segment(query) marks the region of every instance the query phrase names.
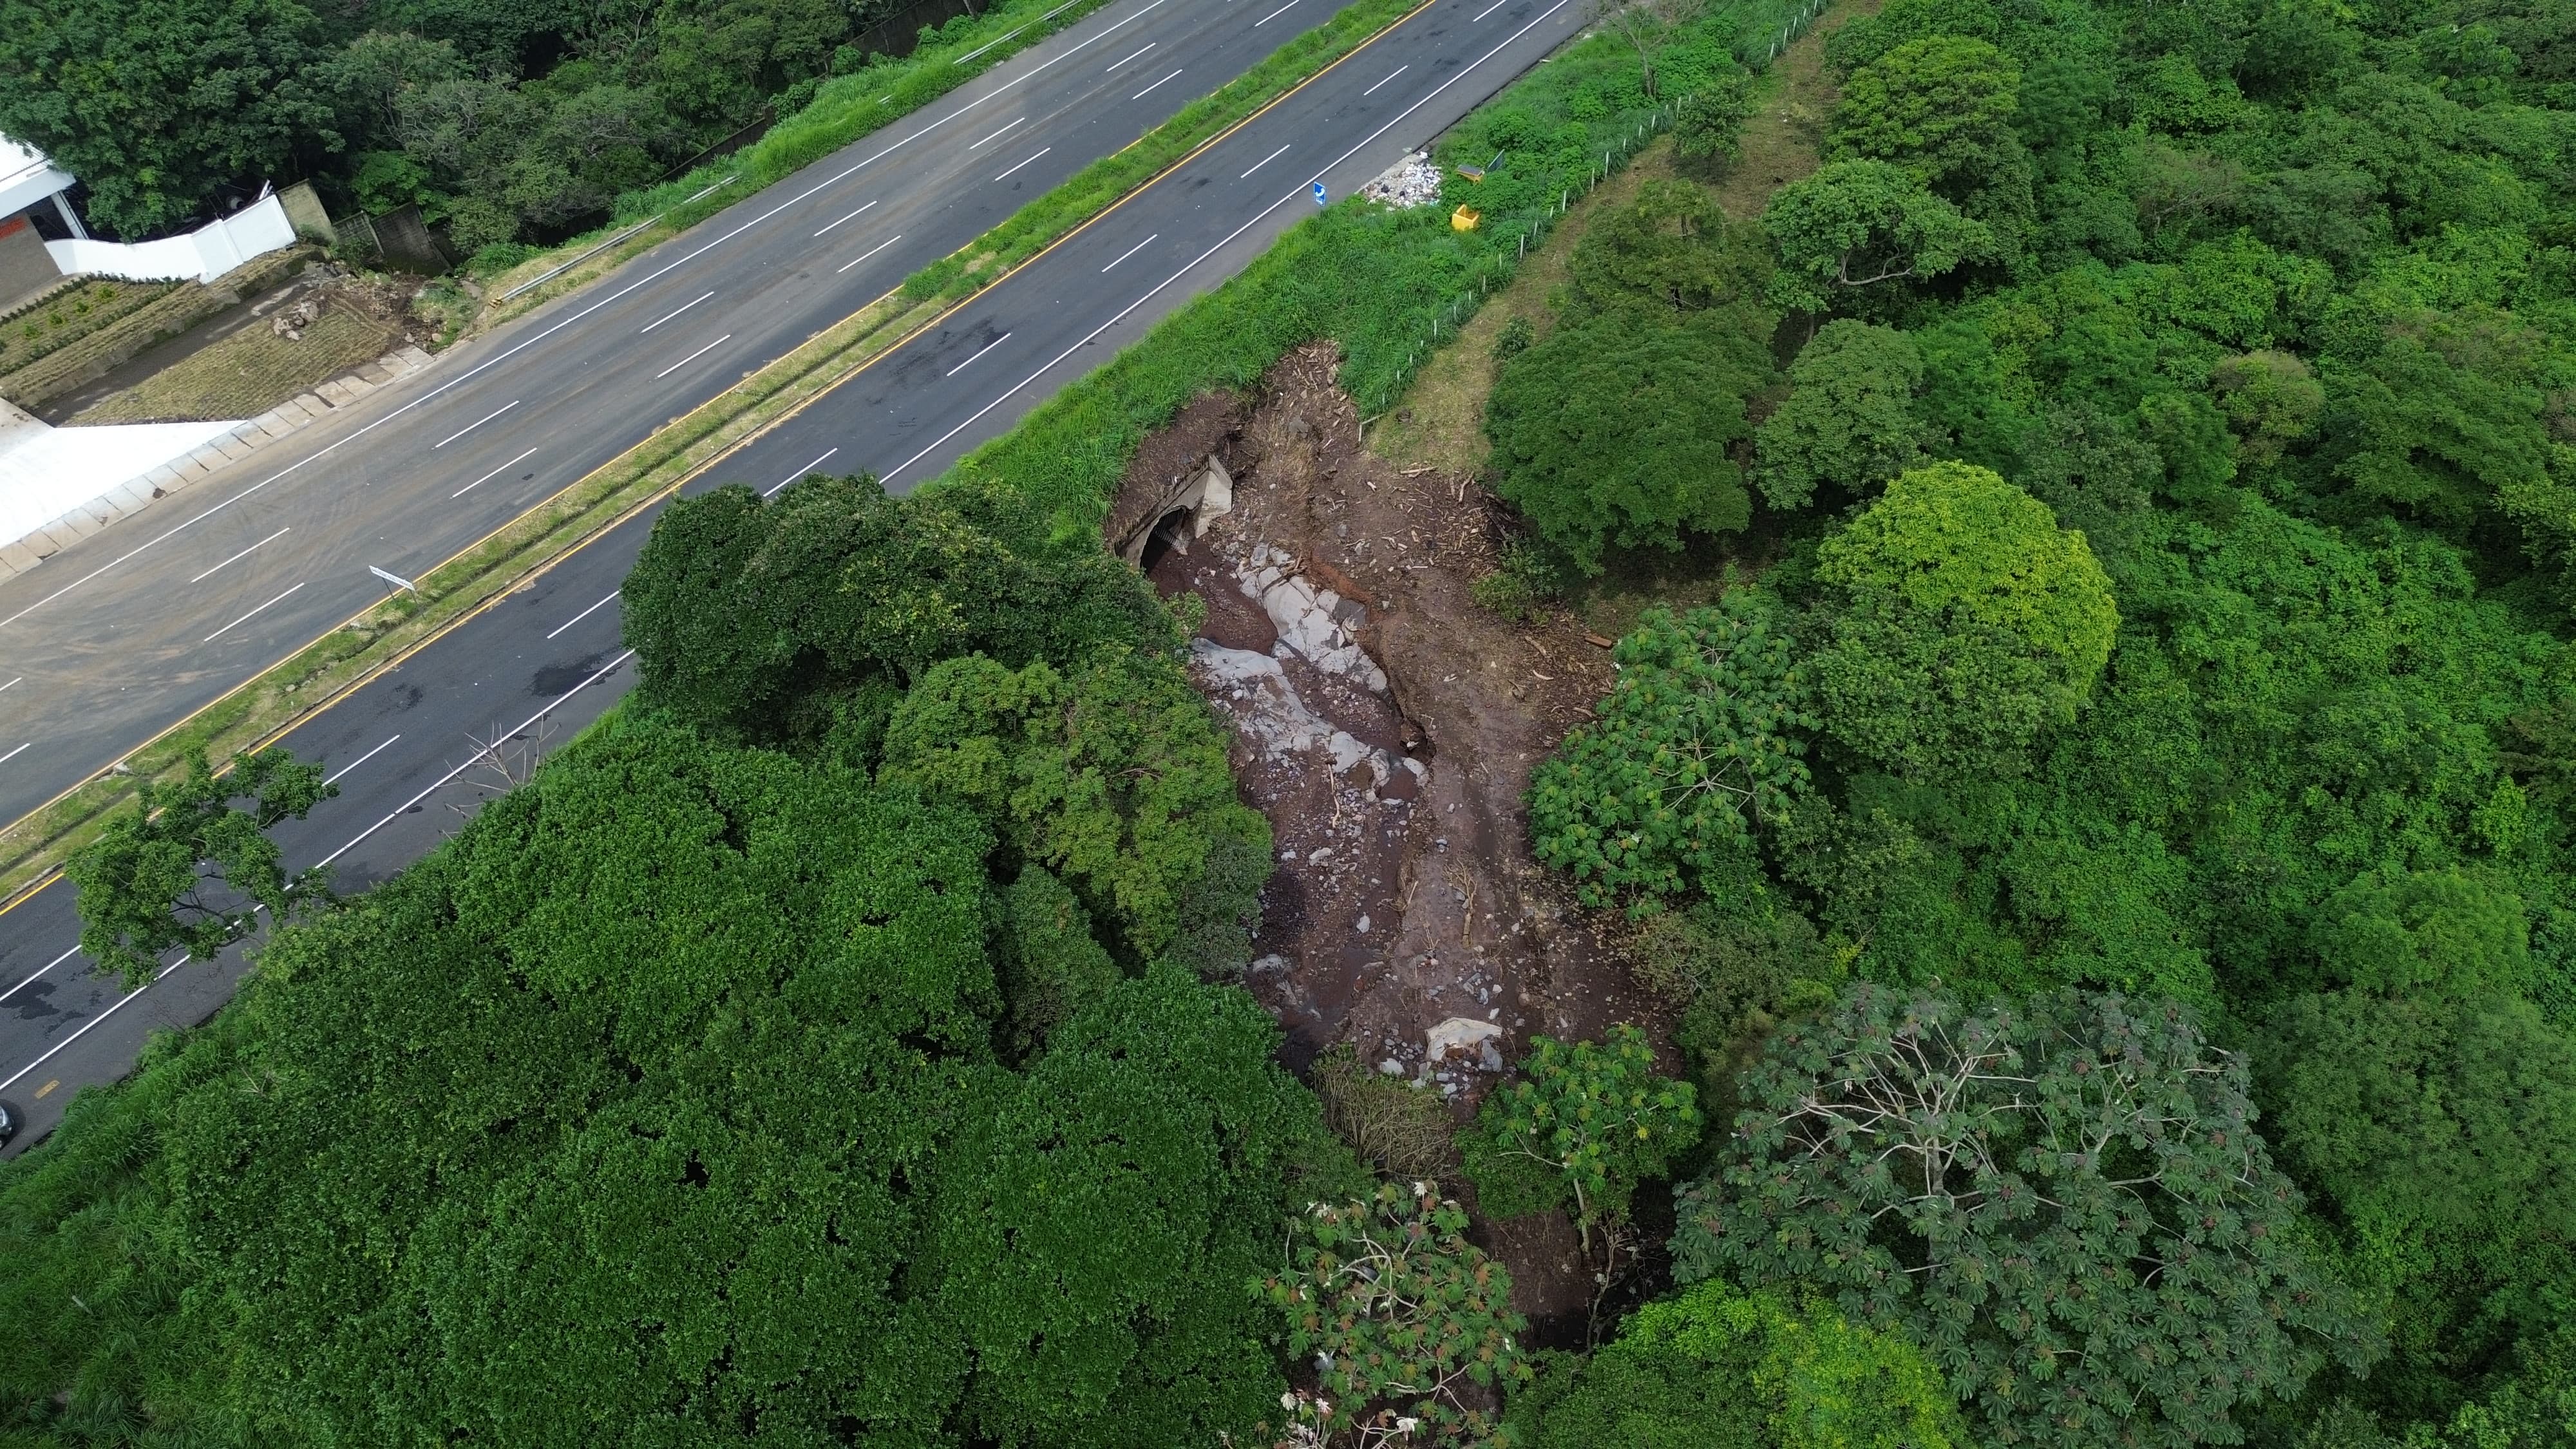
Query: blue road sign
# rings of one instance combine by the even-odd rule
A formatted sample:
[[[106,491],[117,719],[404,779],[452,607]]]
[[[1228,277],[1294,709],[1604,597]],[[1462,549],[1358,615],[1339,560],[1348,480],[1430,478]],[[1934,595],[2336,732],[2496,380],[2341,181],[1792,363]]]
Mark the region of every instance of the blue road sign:
[[[1324,183],[1319,180],[1312,184],[1312,195],[1317,205],[1321,206],[1326,204],[1327,194]]]

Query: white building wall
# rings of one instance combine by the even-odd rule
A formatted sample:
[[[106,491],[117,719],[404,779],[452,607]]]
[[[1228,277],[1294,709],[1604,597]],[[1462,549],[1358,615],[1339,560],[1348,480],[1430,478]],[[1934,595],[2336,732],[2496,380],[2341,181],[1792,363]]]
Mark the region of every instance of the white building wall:
[[[190,280],[210,282],[257,256],[295,244],[295,230],[278,198],[273,193],[229,216],[207,224],[193,233],[140,244],[125,244],[88,240],[50,241],[45,244],[58,269],[66,275],[85,274],[133,280]]]

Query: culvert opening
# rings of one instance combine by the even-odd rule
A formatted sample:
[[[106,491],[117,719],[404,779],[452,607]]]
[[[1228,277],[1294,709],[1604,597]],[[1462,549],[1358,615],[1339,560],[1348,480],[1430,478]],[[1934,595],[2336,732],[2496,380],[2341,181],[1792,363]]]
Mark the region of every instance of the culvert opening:
[[[1187,555],[1189,538],[1194,530],[1194,517],[1188,509],[1175,508],[1165,512],[1147,534],[1138,559],[1139,569],[1149,572],[1166,556],[1175,551]]]

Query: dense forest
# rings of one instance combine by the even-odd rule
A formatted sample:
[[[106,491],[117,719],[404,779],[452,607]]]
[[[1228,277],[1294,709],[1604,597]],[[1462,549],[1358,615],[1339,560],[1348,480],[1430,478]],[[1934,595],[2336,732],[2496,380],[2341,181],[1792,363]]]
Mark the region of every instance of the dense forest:
[[[1502,95],[1467,129],[1590,145],[1590,122],[1669,117],[1678,168],[1590,217],[1544,324],[1505,330],[1483,424],[1514,544],[1477,597],[1511,616],[1661,590],[1616,648],[1617,684],[1532,778],[1527,848],[1630,942],[1636,975],[1675,1002],[1673,1030],[1530,1042],[1503,1082],[1453,1122],[1458,1183],[1389,1171],[1347,1103],[1411,1090],[1370,1070],[1300,1085],[1242,977],[1274,845],[1182,660],[1197,619],[1017,490],[1046,475],[1009,448],[906,500],[851,478],[672,504],[623,593],[639,694],[401,878],[278,929],[244,995],[0,1175],[0,1444],[569,1443],[1336,1445],[2540,1449],[2576,1440],[2576,839],[2576,9],[2535,0],[1891,0],[1836,27],[1816,165],[1740,216],[1715,198],[1770,81],[1714,60],[1694,6],[1621,6],[1612,37]],[[1102,375],[1181,396],[1210,386],[1208,328],[1281,344],[1381,252],[1410,279],[1465,274],[1505,248],[1345,203],[1290,236],[1339,265],[1207,296]],[[1649,1274],[1582,1342],[1538,1344],[1488,1230],[1536,1213]],[[1121,418],[1100,390],[1027,430]]]
[[[137,237],[200,215],[224,193],[312,175],[335,206],[380,213],[415,202],[469,255],[493,243],[548,239],[602,215],[621,192],[649,185],[736,129],[802,108],[824,80],[868,63],[852,40],[906,7],[902,0],[412,0],[308,5],[302,0],[12,0],[0,9],[0,132],[34,143],[87,183],[87,214],[108,230]]]

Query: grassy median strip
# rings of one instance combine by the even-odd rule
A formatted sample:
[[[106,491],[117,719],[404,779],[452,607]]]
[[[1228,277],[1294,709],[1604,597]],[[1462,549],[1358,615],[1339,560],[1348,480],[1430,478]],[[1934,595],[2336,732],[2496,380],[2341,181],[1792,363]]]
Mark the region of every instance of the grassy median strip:
[[[772,422],[791,414],[966,297],[995,285],[1037,254],[1419,8],[1423,0],[1356,0],[1325,23],[1121,151],[1086,168],[959,251],[651,437],[416,581],[420,593],[392,597],[156,737],[118,764],[0,831],[0,899],[38,882],[101,829],[107,813],[132,798],[136,779],[174,777],[198,751],[218,757],[274,738],[585,540],[674,489]]]

